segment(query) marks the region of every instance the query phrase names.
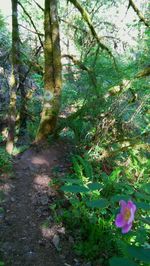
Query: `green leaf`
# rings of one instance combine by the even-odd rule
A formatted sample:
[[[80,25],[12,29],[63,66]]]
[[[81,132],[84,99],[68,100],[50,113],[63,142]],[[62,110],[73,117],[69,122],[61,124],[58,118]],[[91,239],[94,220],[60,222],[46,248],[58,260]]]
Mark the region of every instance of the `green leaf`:
[[[76,157],[82,166],[85,173],[85,176],[90,179],[94,178],[93,177],[93,170],[92,166],[89,161],[85,158],[84,159],[80,156],[77,155]]]
[[[115,181],[118,177],[121,171],[121,168],[117,167],[119,168],[117,168],[113,171],[109,177],[110,182],[111,181]]]
[[[139,260],[146,263],[150,263],[150,249],[146,248],[146,249],[138,247],[132,246],[128,246],[127,249],[127,251],[130,256]]]
[[[146,218],[142,218],[142,221],[147,224],[150,225],[150,217],[144,217]]]
[[[147,193],[150,194],[150,183],[146,183],[148,184],[144,184],[141,188]]]
[[[149,203],[141,202],[136,202],[136,204],[137,208],[144,209],[142,210],[149,211],[150,209],[150,204]]]
[[[100,200],[86,201],[87,206],[93,208],[104,208],[108,207],[109,203],[106,199],[98,199]]]
[[[66,181],[64,182],[75,184],[82,183],[82,180],[70,178],[61,178],[61,181]]]
[[[75,185],[65,185],[61,187],[61,190],[65,191],[63,192],[77,193],[82,193],[89,192],[89,189],[83,186]]]
[[[142,193],[136,192],[135,194],[136,198],[140,199],[144,200],[142,199],[150,201],[150,195],[148,195],[144,193]]]
[[[103,187],[103,185],[97,182],[93,183],[88,184],[88,186],[91,191],[98,190],[102,189]]]
[[[137,266],[139,265],[134,262],[126,258],[113,257],[113,258],[109,260],[109,262],[110,266]]]
[[[111,201],[116,202],[120,202],[118,201],[122,200],[128,201],[129,200],[129,196],[125,195],[116,195],[112,197],[111,196]]]

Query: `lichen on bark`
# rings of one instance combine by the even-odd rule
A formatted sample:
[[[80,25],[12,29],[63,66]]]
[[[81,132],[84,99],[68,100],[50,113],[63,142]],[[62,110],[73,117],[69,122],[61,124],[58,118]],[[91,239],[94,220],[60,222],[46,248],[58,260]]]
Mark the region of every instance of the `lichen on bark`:
[[[60,48],[59,27],[57,9],[57,0],[45,0],[44,24],[45,34],[44,52],[45,60],[44,86],[45,91],[43,104],[43,108],[41,116],[41,119],[36,139],[36,141],[40,141],[46,139],[48,135],[52,134],[54,132],[60,107],[60,98],[62,82],[61,71],[62,67],[61,66],[61,53]]]
[[[6,147],[6,149],[8,153],[12,153],[14,144],[15,129],[16,117],[16,94],[19,83],[18,66],[19,68],[19,34],[18,19],[17,0],[12,0],[12,55],[11,53],[12,61],[12,68],[10,82],[10,96],[9,113],[8,132],[7,142]]]

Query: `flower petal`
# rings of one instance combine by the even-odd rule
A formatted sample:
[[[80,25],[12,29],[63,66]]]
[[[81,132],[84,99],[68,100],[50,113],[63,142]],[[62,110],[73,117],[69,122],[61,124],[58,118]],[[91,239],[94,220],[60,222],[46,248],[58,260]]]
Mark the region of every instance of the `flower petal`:
[[[124,227],[123,225],[122,232],[123,234],[127,233],[131,230],[132,226],[132,223],[128,224],[127,223]]]
[[[128,201],[128,205],[127,203],[128,207],[129,208],[133,210],[133,214],[134,214],[136,210],[136,206],[132,201]]]
[[[120,227],[124,227],[126,224],[126,220],[125,222],[124,218],[122,214],[118,214],[115,221],[115,225],[120,228]]]
[[[127,203],[123,200],[121,200],[120,199],[119,204],[121,207],[126,207]]]
[[[125,210],[127,206],[127,204],[124,200],[120,200],[119,205],[120,203],[121,209],[120,213],[121,211],[121,214],[124,214]]]
[[[130,217],[128,221],[128,224],[132,223],[134,219],[134,215],[136,210],[136,206],[135,203],[134,205],[132,201],[128,201],[127,206],[130,210]]]

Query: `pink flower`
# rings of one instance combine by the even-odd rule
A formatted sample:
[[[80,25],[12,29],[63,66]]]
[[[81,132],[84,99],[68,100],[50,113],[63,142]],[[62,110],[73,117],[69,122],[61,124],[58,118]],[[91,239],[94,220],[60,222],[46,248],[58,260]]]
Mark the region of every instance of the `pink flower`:
[[[121,228],[122,228],[122,232],[123,234],[127,233],[131,230],[133,221],[134,219],[134,215],[136,210],[136,206],[132,201],[128,201],[127,203],[123,200],[122,199],[119,203],[121,207],[120,213],[117,216],[115,222],[116,227]]]

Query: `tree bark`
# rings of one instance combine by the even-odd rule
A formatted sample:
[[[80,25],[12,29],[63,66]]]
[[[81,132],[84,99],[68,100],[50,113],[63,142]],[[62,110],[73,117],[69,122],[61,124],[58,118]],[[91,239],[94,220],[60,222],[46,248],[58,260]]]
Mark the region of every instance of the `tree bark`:
[[[13,149],[14,143],[15,132],[16,114],[16,94],[19,83],[19,76],[18,72],[19,62],[19,36],[18,19],[17,0],[12,0],[12,69],[10,83],[10,95],[9,114],[8,131],[8,135],[6,147],[7,152],[11,154]]]
[[[45,62],[44,85],[45,90],[44,97],[43,109],[39,129],[37,134],[36,141],[40,141],[46,139],[48,135],[53,133],[56,126],[57,119],[60,107],[60,98],[62,82],[61,71],[62,70],[61,63],[60,39],[59,34],[59,27],[57,9],[57,0],[45,0],[44,22],[45,36],[44,50]]]

